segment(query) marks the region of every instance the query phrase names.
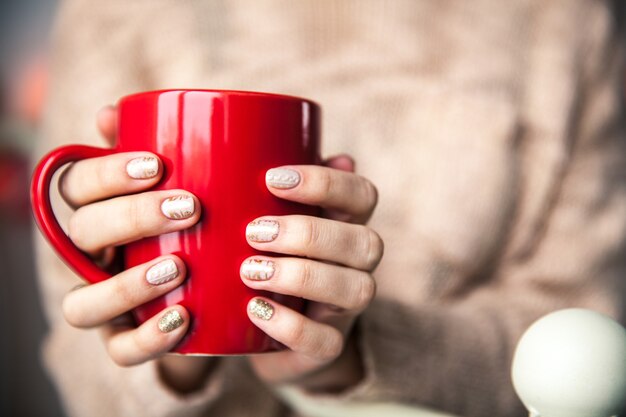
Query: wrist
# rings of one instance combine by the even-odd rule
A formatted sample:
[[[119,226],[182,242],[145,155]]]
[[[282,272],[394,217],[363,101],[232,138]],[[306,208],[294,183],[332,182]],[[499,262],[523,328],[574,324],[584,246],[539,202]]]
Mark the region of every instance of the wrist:
[[[167,355],[157,359],[157,367],[159,375],[164,384],[176,392],[183,394],[188,394],[202,388],[217,364],[219,358],[211,357],[194,357]]]
[[[341,355],[333,362],[321,369],[307,376],[296,384],[313,393],[320,393],[337,394],[345,391],[355,386],[361,382],[365,375],[365,371],[362,360],[361,354],[357,345],[356,338],[353,331],[352,334],[346,341],[346,345]]]

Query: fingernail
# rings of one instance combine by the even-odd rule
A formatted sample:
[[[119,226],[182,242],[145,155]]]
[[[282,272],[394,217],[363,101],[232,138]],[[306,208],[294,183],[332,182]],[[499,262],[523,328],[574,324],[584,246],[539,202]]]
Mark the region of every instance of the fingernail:
[[[268,260],[260,259],[252,258],[254,259],[249,259],[244,262],[241,267],[241,272],[244,277],[248,279],[260,281],[268,280],[273,276],[275,269],[274,262]]]
[[[160,331],[164,333],[168,333],[172,331],[181,326],[184,322],[183,318],[178,311],[174,309],[169,311],[162,316],[158,322],[158,327]]]
[[[190,218],[193,214],[195,209],[194,204],[195,206],[194,200],[191,196],[185,195],[180,195],[178,196],[172,197],[165,199],[161,205],[161,210],[164,215],[170,219],[174,219],[176,220]]]
[[[176,263],[171,259],[166,259],[154,265],[147,270],[146,275],[146,279],[150,284],[155,285],[159,285],[170,281],[177,277],[179,273]]]
[[[274,313],[274,309],[271,304],[261,299],[256,298],[251,300],[248,306],[249,312],[256,317],[265,321],[270,320]]]
[[[127,173],[131,178],[136,179],[147,179],[155,177],[158,174],[159,166],[158,162],[156,158],[151,156],[149,157],[143,157],[135,158],[131,160],[127,163],[126,168]]]
[[[254,242],[269,242],[274,240],[278,236],[279,230],[279,222],[272,220],[256,220],[249,223],[246,228],[246,237],[250,240]]]
[[[288,189],[296,187],[300,181],[300,176],[298,172],[292,169],[284,168],[274,168],[266,171],[266,182],[269,186],[280,189]]]

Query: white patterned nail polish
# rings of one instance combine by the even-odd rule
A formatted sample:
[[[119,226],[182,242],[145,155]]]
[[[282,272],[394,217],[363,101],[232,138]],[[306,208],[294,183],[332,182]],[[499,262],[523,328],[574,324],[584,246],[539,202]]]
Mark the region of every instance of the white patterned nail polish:
[[[241,268],[241,272],[244,277],[251,280],[262,281],[270,279],[273,275],[275,271],[275,266],[273,261],[262,259],[253,258],[247,260],[242,264]]]
[[[254,242],[269,242],[274,240],[278,236],[279,230],[279,222],[272,220],[256,220],[249,223],[246,228],[246,237],[250,240]]]
[[[254,298],[256,299],[252,299],[248,305],[248,309],[251,314],[258,318],[266,321],[271,319],[272,315],[273,317],[274,310],[273,306],[267,302],[258,298]]]
[[[158,285],[163,284],[172,280],[178,276],[179,272],[176,263],[171,259],[166,259],[154,265],[147,270],[146,275],[146,279],[150,284],[154,285]]]
[[[131,160],[127,163],[126,168],[127,173],[131,178],[136,179],[147,179],[155,177],[158,174],[159,166],[157,159],[153,157],[139,157]]]
[[[179,196],[171,197],[164,200],[161,205],[161,210],[164,215],[170,219],[174,219],[176,220],[189,218],[193,215],[195,208],[194,200],[191,196],[185,195],[181,195]]]
[[[298,172],[292,169],[284,168],[274,168],[266,171],[266,182],[269,186],[280,189],[288,189],[293,188],[299,184],[300,180],[300,176]]]

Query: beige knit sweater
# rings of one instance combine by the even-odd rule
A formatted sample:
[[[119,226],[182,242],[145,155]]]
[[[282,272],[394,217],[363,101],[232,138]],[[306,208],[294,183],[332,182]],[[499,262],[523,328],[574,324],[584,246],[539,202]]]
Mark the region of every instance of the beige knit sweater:
[[[184,87],[255,90],[300,95],[317,100],[323,107],[323,154],[347,152],[355,156],[358,172],[379,185],[380,204],[371,223],[386,241],[386,256],[376,273],[379,295],[360,321],[360,341],[366,369],[366,379],[341,396],[319,398],[319,402],[382,401],[425,406],[467,416],[505,416],[524,415],[508,381],[512,351],[521,332],[541,314],[570,305],[592,308],[623,319],[626,228],[626,150],[621,99],[623,42],[617,36],[608,1],[392,0],[134,0],[69,0],[62,4],[53,42],[52,88],[38,156],[55,146],[71,142],[105,145],[95,129],[94,114],[102,106],[130,92],[161,88]],[[72,329],[61,317],[60,299],[78,281],[40,238],[37,246],[42,293],[51,329],[44,347],[45,360],[70,415],[86,417],[113,416],[290,416],[294,413],[252,375],[244,358],[223,358],[202,391],[181,397],[162,384],[152,363],[121,369],[108,360],[97,332]],[[59,207],[59,218],[66,219],[70,209]]]

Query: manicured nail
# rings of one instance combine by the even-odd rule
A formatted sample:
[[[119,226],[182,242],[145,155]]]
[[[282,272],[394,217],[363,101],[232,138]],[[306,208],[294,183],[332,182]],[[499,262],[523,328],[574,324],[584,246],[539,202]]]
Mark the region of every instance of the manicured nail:
[[[176,263],[171,259],[166,259],[154,265],[147,270],[146,275],[146,279],[150,284],[155,285],[159,285],[170,281],[177,277],[179,273]]]
[[[169,311],[162,316],[158,322],[158,327],[160,331],[164,333],[168,333],[172,331],[181,326],[184,322],[183,318],[178,311],[174,309]]]
[[[271,304],[261,299],[255,298],[250,301],[248,305],[248,309],[251,314],[258,318],[266,321],[271,319],[274,313],[274,309]]]
[[[158,174],[159,166],[157,159],[154,157],[148,156],[150,157],[143,157],[135,158],[131,160],[127,163],[126,168],[127,173],[131,178],[138,179],[147,179],[155,177]]]
[[[246,237],[250,240],[254,242],[269,242],[274,240],[278,236],[279,230],[279,222],[272,220],[256,220],[249,223],[246,228]]]
[[[176,220],[190,218],[193,214],[195,209],[194,204],[194,200],[191,196],[187,195],[181,195],[173,197],[165,199],[161,205],[161,210],[164,215],[170,219],[174,219]]]
[[[296,187],[300,181],[300,176],[298,172],[292,169],[284,168],[274,168],[266,171],[266,182],[269,186],[280,189],[288,189]]]
[[[268,280],[273,276],[275,269],[274,262],[268,260],[260,259],[252,258],[254,259],[249,259],[244,262],[241,267],[241,272],[244,277],[248,279],[260,281]]]

